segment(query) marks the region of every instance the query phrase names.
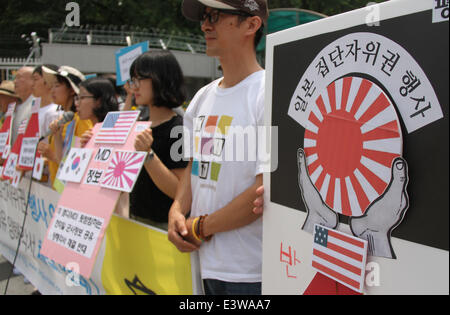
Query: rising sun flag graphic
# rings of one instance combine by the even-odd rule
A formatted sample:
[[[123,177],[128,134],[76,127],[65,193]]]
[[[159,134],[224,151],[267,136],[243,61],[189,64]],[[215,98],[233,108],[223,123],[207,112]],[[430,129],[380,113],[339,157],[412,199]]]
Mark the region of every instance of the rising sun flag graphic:
[[[114,154],[109,166],[104,175],[101,186],[103,187],[126,192],[131,192],[144,163],[147,153],[143,152],[116,151]]]
[[[307,158],[308,170],[312,181],[328,206],[338,213],[350,216],[359,216],[365,213],[369,205],[383,193],[390,182],[392,161],[397,157],[402,155],[402,137],[399,120],[392,102],[380,87],[366,79],[355,77],[345,77],[334,82],[328,86],[316,100],[309,117],[305,133],[304,145]]]

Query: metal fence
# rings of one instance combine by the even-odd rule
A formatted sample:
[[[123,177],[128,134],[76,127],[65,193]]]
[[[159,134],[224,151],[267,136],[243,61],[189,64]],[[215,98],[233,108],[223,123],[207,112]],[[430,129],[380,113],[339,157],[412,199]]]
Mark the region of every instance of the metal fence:
[[[0,58],[0,81],[5,80],[14,80],[16,70],[24,66],[35,67],[42,64],[42,59],[26,58]]]
[[[136,28],[128,30],[118,30],[103,28],[88,28],[83,26],[79,28],[68,28],[68,27],[57,29],[53,28],[49,30],[49,34],[48,43],[64,43],[94,45],[105,45],[126,46],[145,41],[149,41],[150,47],[155,48],[184,51],[188,51],[194,53],[204,53],[206,50],[206,44],[204,39],[201,35],[185,34],[174,31],[172,32],[155,28],[148,28],[142,29]]]

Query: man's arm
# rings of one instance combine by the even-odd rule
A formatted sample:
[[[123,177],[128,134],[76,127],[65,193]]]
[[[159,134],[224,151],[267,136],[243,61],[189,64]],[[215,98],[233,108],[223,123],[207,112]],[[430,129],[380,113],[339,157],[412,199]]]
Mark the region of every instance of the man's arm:
[[[199,249],[200,244],[188,237],[190,226],[186,226],[186,216],[191,209],[192,199],[191,181],[192,159],[186,168],[182,177],[181,178],[177,187],[177,192],[173,203],[169,212],[168,239],[182,252],[191,252]]]
[[[256,191],[263,183],[263,175],[261,174],[256,176],[255,183],[233,200],[229,204],[210,215],[205,219],[203,227],[204,232],[204,236],[208,236],[216,234],[216,233],[229,231],[243,227],[252,223],[262,216],[253,212],[254,206],[253,202],[257,197]]]

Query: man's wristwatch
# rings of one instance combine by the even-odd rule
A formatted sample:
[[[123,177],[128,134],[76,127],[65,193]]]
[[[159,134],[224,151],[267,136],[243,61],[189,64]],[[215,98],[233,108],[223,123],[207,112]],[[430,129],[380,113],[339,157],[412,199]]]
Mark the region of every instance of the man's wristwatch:
[[[153,150],[151,149],[147,156],[145,161],[144,164],[148,162],[153,160],[155,155]]]

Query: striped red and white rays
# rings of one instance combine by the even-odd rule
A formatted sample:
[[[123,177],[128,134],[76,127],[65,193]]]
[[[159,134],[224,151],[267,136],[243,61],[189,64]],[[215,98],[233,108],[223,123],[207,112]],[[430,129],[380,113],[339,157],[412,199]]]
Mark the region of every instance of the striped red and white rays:
[[[344,77],[330,84],[317,99],[308,118],[308,124],[305,131],[304,147],[307,159],[308,169],[312,181],[328,206],[336,212],[349,216],[359,216],[363,214],[371,203],[383,193],[391,179],[391,164],[394,158],[402,155],[402,136],[398,116],[392,103],[379,86],[365,79],[356,77]]]
[[[108,188],[127,192],[131,192],[143,165],[147,153],[142,152],[115,151],[109,166],[104,175],[101,186]]]

